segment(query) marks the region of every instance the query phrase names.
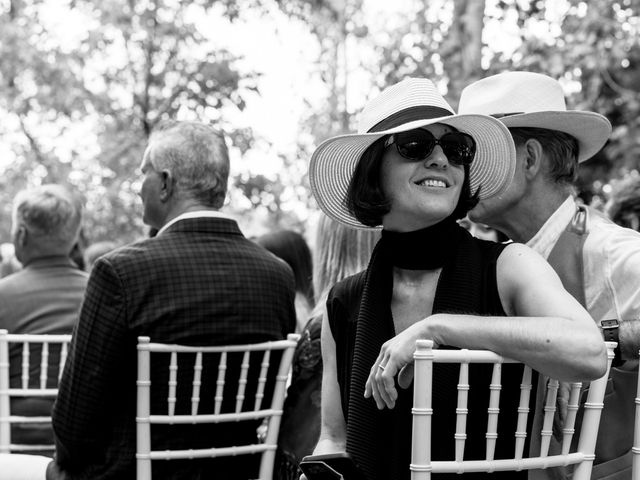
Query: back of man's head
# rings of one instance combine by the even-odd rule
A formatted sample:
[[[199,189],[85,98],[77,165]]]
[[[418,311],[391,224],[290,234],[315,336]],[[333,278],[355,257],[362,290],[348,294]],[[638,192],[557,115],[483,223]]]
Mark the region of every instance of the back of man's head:
[[[181,122],[173,121],[160,124],[152,133],[149,144],[150,148],[150,161],[154,169],[159,172],[166,170],[170,171],[173,179],[177,194],[180,198],[193,200],[203,207],[220,209],[225,201],[229,171],[229,157],[223,133],[218,130],[204,124],[195,122]]]
[[[532,127],[510,127],[509,130],[514,140],[516,148],[521,148],[526,144],[527,140],[533,139],[539,142],[547,160],[542,172],[546,180],[552,184],[562,188],[573,185],[577,181],[578,175],[578,162],[579,148],[577,139],[569,134],[564,132],[542,128]]]
[[[12,230],[17,256],[23,262],[39,257],[53,255],[68,255],[77,239],[81,225],[82,217],[82,206],[79,198],[74,196],[70,191],[61,185],[49,184],[20,191],[15,197],[13,207],[13,223]]]

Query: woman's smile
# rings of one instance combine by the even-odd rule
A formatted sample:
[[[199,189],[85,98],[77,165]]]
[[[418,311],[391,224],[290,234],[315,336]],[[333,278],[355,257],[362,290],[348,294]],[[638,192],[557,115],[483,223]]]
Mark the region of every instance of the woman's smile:
[[[451,185],[449,180],[445,178],[436,177],[432,176],[427,176],[414,182],[417,185],[423,187],[447,188]]]

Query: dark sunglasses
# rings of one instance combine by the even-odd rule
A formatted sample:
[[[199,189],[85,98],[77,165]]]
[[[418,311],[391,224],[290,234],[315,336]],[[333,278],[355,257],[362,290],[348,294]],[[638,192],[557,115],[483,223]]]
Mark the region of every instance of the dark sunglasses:
[[[402,157],[412,161],[423,161],[432,153],[436,145],[440,145],[449,162],[459,166],[470,165],[474,158],[476,150],[476,145],[474,140],[470,135],[460,132],[450,132],[443,135],[438,139],[430,131],[422,129],[416,129],[408,131],[393,134],[385,141],[385,148],[394,143],[398,152]]]

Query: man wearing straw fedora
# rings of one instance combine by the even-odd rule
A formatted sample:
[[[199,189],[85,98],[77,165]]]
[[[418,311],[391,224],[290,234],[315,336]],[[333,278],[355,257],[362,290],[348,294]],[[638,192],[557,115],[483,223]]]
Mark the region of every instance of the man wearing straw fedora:
[[[528,72],[506,72],[477,81],[463,89],[458,112],[491,115],[499,119],[509,128],[516,145],[516,171],[512,183],[502,194],[480,203],[470,213],[470,218],[502,231],[515,241],[526,243],[548,260],[563,281],[565,288],[581,302],[601,328],[605,339],[619,342],[613,367],[602,415],[592,478],[630,479],[633,435],[634,401],[637,379],[637,364],[640,334],[640,233],[616,225],[591,208],[577,204],[574,198],[574,187],[579,163],[586,161],[603,147],[611,132],[611,125],[605,117],[593,112],[567,110],[561,84],[546,75]]]

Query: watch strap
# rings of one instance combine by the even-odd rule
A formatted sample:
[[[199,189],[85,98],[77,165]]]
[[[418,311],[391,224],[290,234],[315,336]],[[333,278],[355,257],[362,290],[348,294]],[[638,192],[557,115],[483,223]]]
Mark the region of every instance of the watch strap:
[[[619,341],[619,323],[617,319],[606,319],[600,321],[600,325],[603,335],[604,341],[612,341],[618,343],[614,350],[614,358],[612,362],[612,367],[616,367],[620,366],[623,362],[621,358],[620,348]]]

